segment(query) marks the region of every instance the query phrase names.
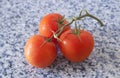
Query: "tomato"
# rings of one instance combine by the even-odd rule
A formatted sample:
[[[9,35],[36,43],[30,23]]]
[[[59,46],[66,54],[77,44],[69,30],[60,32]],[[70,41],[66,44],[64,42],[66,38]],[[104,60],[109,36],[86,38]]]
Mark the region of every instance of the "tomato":
[[[30,38],[27,42],[24,49],[24,54],[26,58],[27,61],[32,65],[36,67],[43,68],[48,66],[51,65],[56,58],[57,56],[57,50],[54,43],[52,42],[46,42],[46,38],[40,35],[35,35],[31,37]]]
[[[94,41],[93,37],[88,31],[82,30],[81,29],[78,33],[80,34],[74,34],[75,30],[74,29],[72,30],[73,29],[69,30],[61,34],[60,39],[60,41],[58,43],[60,47],[61,51],[65,57],[69,60],[73,62],[80,62],[84,60],[89,56],[93,49],[94,45]]]
[[[39,25],[39,30],[40,34],[44,36],[49,38],[50,37],[53,35],[53,32],[56,32],[59,28],[65,24],[69,23],[65,20],[64,21],[61,26],[58,25],[58,21],[59,23],[63,18],[63,16],[57,13],[51,13],[47,15],[42,18]],[[63,31],[64,32],[69,29],[70,29],[70,26],[66,26]],[[53,41],[56,42],[56,39],[53,38]]]

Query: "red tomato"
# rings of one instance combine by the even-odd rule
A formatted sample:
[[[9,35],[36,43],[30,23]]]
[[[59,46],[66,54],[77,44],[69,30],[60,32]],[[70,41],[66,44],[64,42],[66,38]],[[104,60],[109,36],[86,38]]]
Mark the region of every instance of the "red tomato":
[[[69,30],[67,31],[62,34],[61,33],[60,39],[59,43],[58,41],[61,50],[64,56],[69,60],[73,62],[79,62],[84,60],[89,56],[93,49],[94,45],[94,40],[92,35],[87,31],[82,30],[78,33],[80,33],[78,38],[78,35],[77,35],[72,32],[75,32],[75,30]]]
[[[43,68],[48,66],[51,65],[56,58],[57,56],[57,50],[54,43],[52,42],[46,42],[46,38],[42,36],[38,35],[35,35],[31,37],[27,42],[24,49],[25,52],[24,53],[25,56],[27,61],[31,64],[36,67]],[[46,43],[43,45],[43,44],[45,41]]]
[[[53,35],[53,32],[56,32],[58,29],[59,28],[62,26],[59,27],[58,22],[60,22],[63,18],[63,16],[57,13],[51,13],[47,15],[42,18],[40,22],[39,29],[40,34],[44,36],[49,38],[49,37]],[[63,31],[63,32],[71,28],[69,27],[71,26],[66,26]],[[63,27],[63,25],[69,23],[65,20],[62,25]],[[56,42],[56,39],[53,39],[54,42]]]

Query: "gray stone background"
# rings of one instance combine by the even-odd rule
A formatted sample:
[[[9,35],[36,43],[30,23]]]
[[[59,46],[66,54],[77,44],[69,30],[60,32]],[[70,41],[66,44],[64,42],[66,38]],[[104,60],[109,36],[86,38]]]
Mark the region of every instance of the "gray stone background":
[[[120,0],[0,0],[0,78],[120,78]],[[31,35],[38,34],[38,28],[39,22],[43,16],[49,13],[56,12],[66,16],[68,18],[72,17],[77,16],[82,9],[86,9],[87,10],[92,14],[98,17],[103,21],[105,25],[104,27],[100,27],[100,26],[95,20],[88,18],[84,19],[85,23],[80,22],[80,23],[84,29],[89,31],[93,34],[95,41],[95,46],[93,51],[89,57],[84,61],[79,63],[72,63],[65,59],[59,51],[58,56],[55,62],[50,66],[44,69],[39,69],[32,66],[26,62],[24,55],[24,50],[23,48],[27,40]]]

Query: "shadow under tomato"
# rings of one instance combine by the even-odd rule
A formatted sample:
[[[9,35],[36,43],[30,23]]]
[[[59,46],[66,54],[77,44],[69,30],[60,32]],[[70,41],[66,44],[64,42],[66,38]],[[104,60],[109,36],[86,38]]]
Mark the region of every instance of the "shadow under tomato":
[[[56,73],[60,75],[65,75],[69,76],[78,74],[79,73],[80,75],[80,72],[82,76],[83,75],[86,73],[89,73],[90,70],[94,71],[94,68],[96,64],[95,61],[94,63],[92,59],[88,58],[85,60],[81,62],[76,63],[68,61],[61,53],[58,53],[58,56],[54,63],[50,66],[47,68],[53,71],[49,73],[54,73],[52,74]]]

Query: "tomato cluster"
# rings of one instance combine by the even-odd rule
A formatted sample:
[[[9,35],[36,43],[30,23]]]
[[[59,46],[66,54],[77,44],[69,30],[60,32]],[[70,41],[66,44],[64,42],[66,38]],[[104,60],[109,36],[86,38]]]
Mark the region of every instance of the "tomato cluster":
[[[63,55],[70,61],[75,62],[79,62],[84,60],[89,56],[93,49],[94,45],[94,41],[93,37],[91,33],[87,31],[74,28],[75,29],[71,29],[70,26],[71,23],[68,23],[66,19],[61,15],[57,13],[50,13],[42,18],[40,22],[39,29],[39,35],[35,35],[29,38],[25,46],[24,51],[25,56],[27,61],[34,66],[39,68],[43,68],[51,65],[55,60],[57,56],[57,50],[56,45],[58,44],[60,48]],[[72,22],[76,20],[74,18]]]

